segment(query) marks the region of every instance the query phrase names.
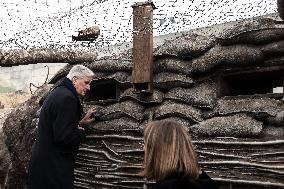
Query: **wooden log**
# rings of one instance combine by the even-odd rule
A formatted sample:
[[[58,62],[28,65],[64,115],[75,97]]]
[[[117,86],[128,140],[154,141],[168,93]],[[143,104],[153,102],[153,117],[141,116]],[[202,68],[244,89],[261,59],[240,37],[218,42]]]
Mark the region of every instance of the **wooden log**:
[[[0,50],[0,66],[4,67],[8,67],[12,66],[32,64],[43,63],[63,63],[76,64],[84,62],[94,62],[97,56],[96,52],[93,50],[71,49],[57,49],[47,48],[43,48],[41,49],[22,49]]]

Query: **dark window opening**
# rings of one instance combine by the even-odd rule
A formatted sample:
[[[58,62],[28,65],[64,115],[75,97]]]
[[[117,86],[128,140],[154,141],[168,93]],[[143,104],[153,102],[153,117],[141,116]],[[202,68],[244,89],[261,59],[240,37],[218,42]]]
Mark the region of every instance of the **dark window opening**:
[[[136,83],[135,85],[134,83],[134,87],[136,90],[140,90],[140,91],[144,90],[148,90],[148,83]]]
[[[220,92],[221,96],[228,96],[249,95],[254,95],[258,94],[263,95],[268,94],[276,96],[283,96],[283,87],[284,69],[274,69],[265,68],[267,69],[243,72],[224,74],[221,78],[221,90]]]
[[[151,91],[151,84],[147,82],[148,83],[135,83],[134,82],[133,87],[136,92],[144,92],[151,93],[152,89]]]
[[[95,101],[103,101],[114,100],[118,100],[120,93],[120,91],[118,83],[115,79],[101,79],[97,80],[93,80],[91,83],[90,90],[86,95],[84,99],[84,101],[88,102]]]

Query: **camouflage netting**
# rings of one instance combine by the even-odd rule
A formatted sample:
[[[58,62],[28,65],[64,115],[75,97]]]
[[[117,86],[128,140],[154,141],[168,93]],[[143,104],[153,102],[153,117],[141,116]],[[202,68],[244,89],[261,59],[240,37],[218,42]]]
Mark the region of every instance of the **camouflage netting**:
[[[220,79],[225,75],[249,70],[255,72],[261,68],[267,70],[278,65],[277,70],[284,69],[283,45],[284,29],[283,22],[279,22],[277,17],[273,16],[271,18],[263,17],[249,19],[186,32],[159,45],[154,50],[154,81],[152,94],[136,93],[132,89],[131,78],[132,66],[131,51],[127,51],[115,57],[105,57],[85,65],[94,71],[97,79],[114,78],[118,83],[120,95],[118,99],[110,101],[95,101],[83,102],[85,110],[92,105],[97,105],[100,119],[88,128],[86,142],[81,146],[76,163],[75,182],[76,188],[142,188],[144,180],[136,175],[142,168],[143,156],[143,129],[146,123],[152,120],[172,119],[184,124],[193,135],[193,141],[200,156],[199,162],[212,178],[218,182],[221,188],[243,189],[247,188],[254,189],[278,189],[284,187],[283,160],[284,131],[283,112],[284,105],[281,94],[277,96],[268,94],[222,97],[223,91],[228,90]],[[19,186],[23,184],[35,129],[38,119],[36,113],[40,108],[36,100],[31,99],[31,106],[24,105],[13,112],[5,122],[5,134],[7,138],[6,142],[12,155],[13,168],[9,177],[9,184]],[[70,65],[64,68],[50,81],[54,84],[69,72]],[[17,169],[21,177],[14,174]]]

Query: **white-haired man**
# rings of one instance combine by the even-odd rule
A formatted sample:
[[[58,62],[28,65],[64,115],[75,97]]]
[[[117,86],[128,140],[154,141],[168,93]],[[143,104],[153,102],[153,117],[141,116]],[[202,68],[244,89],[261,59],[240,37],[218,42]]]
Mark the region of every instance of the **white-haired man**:
[[[78,65],[72,67],[67,76],[63,80],[48,96],[45,100],[41,109],[36,140],[33,147],[31,160],[28,173],[28,189],[70,189],[74,188],[74,170],[75,160],[79,145],[85,136],[83,126],[88,124],[94,121],[94,118],[91,118],[92,113],[95,112],[95,108],[89,109],[85,116],[82,119],[83,109],[78,96],[84,96],[89,89],[90,91],[90,84],[93,78],[94,74],[91,70],[84,66]]]

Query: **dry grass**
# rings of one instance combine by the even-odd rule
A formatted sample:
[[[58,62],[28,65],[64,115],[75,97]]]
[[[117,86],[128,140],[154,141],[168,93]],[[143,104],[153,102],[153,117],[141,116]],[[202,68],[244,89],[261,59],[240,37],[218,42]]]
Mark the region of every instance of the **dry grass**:
[[[4,105],[5,110],[7,108],[14,108],[19,104],[24,102],[29,99],[31,95],[26,93],[22,94],[10,93],[0,93],[0,105]]]
[[[2,129],[3,123],[6,117],[12,110],[14,108],[18,105],[24,102],[29,99],[31,95],[26,93],[22,94],[10,93],[0,93],[0,107],[3,106],[5,107],[1,109],[0,110],[0,134],[2,133]]]

